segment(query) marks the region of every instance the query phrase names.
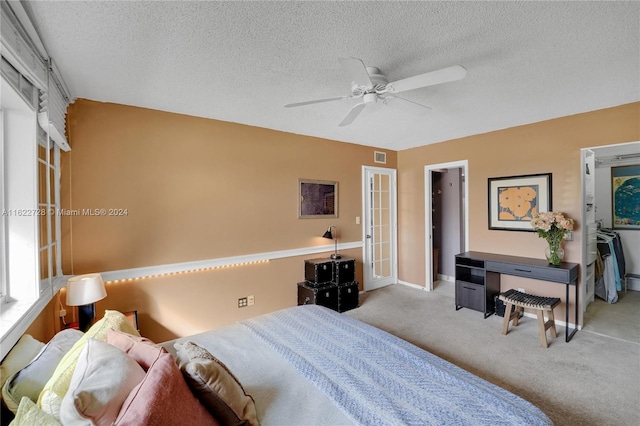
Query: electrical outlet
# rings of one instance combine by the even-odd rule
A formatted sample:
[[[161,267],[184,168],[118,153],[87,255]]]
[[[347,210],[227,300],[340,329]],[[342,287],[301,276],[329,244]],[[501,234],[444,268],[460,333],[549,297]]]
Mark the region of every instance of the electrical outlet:
[[[253,306],[255,304],[255,300],[254,295],[251,295],[247,297],[247,300],[248,306]]]
[[[62,318],[66,316],[66,311],[65,309],[61,309],[59,312],[59,317]]]
[[[240,308],[248,306],[248,302],[247,297],[243,297],[238,299],[238,307]]]
[[[569,241],[573,241],[573,231],[569,231],[564,235],[563,239]]]
[[[523,288],[518,288],[518,291],[522,293],[526,293],[525,289]]]

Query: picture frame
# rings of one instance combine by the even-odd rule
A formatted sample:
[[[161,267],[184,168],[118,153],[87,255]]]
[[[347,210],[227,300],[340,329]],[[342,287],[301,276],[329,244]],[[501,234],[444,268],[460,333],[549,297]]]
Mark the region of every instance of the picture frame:
[[[299,179],[298,190],[298,218],[304,219],[311,218],[338,218],[338,182],[306,179]]]
[[[640,194],[640,164],[623,166],[611,167],[611,184],[612,228],[615,230],[640,230],[640,213],[637,208],[638,204],[638,194]]]
[[[538,174],[492,178],[488,178],[488,224],[490,230],[502,230],[536,232],[532,229],[531,220],[535,213],[552,211],[552,174],[548,173]]]

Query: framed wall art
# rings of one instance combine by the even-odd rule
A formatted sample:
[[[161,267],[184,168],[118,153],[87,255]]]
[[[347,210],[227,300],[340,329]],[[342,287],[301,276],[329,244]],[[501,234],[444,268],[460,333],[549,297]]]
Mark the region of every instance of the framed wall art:
[[[338,182],[299,179],[299,187],[298,218],[325,218],[338,217]]]
[[[530,222],[535,213],[552,211],[552,198],[551,173],[541,174],[493,178],[488,179],[488,210],[489,229],[496,230],[533,231]]]
[[[612,192],[612,225],[613,229],[640,230],[640,165],[630,165],[628,166],[611,167]]]

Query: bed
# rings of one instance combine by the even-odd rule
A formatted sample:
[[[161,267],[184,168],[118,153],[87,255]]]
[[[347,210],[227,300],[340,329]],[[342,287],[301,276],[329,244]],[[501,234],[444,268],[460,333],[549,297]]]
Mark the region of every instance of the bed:
[[[175,354],[176,343],[193,342],[207,350],[225,364],[254,399],[258,419],[262,425],[440,425],[548,425],[552,423],[542,411],[523,399],[397,337],[352,318],[320,306],[306,305],[273,312],[219,329],[162,343],[168,352]]]
[[[2,387],[3,405],[16,415],[12,426],[31,425],[89,424],[106,425],[180,425],[184,424],[256,426],[283,425],[547,425],[552,423],[543,412],[525,400],[395,336],[350,317],[320,306],[304,305],[273,312],[218,329],[157,344],[142,337],[122,312],[109,311],[85,333],[70,329],[58,332],[46,345],[24,336],[1,363],[4,383]]]

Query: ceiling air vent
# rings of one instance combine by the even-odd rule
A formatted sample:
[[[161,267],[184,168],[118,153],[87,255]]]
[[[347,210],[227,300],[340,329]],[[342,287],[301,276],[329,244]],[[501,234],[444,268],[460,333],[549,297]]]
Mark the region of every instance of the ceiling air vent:
[[[375,163],[386,164],[386,152],[374,151],[374,161]]]

